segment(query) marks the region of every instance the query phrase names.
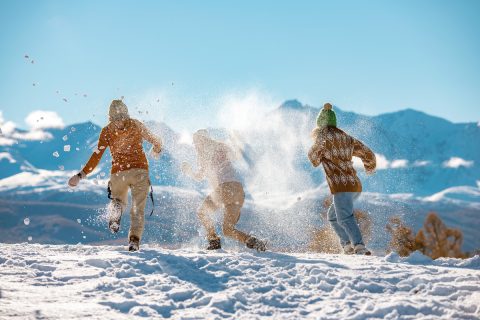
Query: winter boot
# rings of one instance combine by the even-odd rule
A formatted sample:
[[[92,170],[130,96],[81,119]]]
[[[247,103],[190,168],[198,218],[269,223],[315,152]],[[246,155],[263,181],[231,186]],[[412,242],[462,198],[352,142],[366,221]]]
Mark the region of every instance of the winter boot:
[[[266,242],[262,241],[252,236],[248,238],[246,242],[246,246],[251,249],[255,249],[258,251],[266,251]]]
[[[138,237],[134,236],[130,236],[129,247],[129,251],[131,252],[138,251],[139,249],[139,241],[140,241]]]
[[[371,252],[366,248],[364,244],[356,244],[354,248],[354,253],[357,255],[371,255]]]
[[[347,255],[351,255],[354,254],[354,248],[351,243],[347,243],[347,244],[343,246],[343,253]]]
[[[115,200],[112,200],[109,207],[109,228],[112,233],[117,233],[119,230],[121,221],[122,211],[122,207],[119,201]]]
[[[216,239],[209,240],[209,247],[208,245],[207,250],[216,250],[221,249],[221,243],[220,238],[216,238]]]

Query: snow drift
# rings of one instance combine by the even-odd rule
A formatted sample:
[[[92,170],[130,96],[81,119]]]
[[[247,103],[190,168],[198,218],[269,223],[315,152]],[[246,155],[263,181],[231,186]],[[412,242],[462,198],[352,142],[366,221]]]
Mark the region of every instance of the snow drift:
[[[480,274],[480,256],[465,260],[449,259],[432,260],[417,253],[405,259],[392,254],[384,258],[377,257],[306,254],[265,253],[221,251],[213,253],[194,249],[170,250],[154,246],[147,246],[137,253],[128,253],[123,247],[113,246],[94,247],[82,245],[36,245],[22,244],[10,245],[0,244],[0,310],[2,318],[17,319],[35,318],[60,319],[138,319],[143,318],[156,319],[169,317],[195,319],[204,318],[215,319],[220,318],[249,319],[267,317],[278,319],[318,318],[330,319],[476,319],[480,317],[479,294]]]

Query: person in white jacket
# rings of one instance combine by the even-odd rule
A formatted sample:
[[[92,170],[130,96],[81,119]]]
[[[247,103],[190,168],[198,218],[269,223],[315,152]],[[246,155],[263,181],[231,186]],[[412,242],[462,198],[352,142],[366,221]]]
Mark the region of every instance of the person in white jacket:
[[[207,180],[212,191],[203,202],[198,211],[198,215],[201,222],[206,229],[209,243],[208,250],[221,249],[221,241],[215,231],[214,223],[211,216],[214,212],[223,207],[224,211],[223,231],[224,235],[243,243],[249,248],[261,251],[265,251],[266,247],[264,242],[235,228],[235,226],[239,220],[245,196],[243,187],[232,164],[233,152],[227,145],[211,138],[206,130],[199,130],[193,136],[194,145],[197,152],[197,172],[193,171],[191,165],[185,162],[182,165],[182,170],[184,174],[198,181]]]

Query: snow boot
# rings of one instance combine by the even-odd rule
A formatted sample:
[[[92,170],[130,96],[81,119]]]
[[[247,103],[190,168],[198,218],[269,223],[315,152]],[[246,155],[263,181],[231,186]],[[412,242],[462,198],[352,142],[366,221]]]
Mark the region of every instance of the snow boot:
[[[139,238],[135,236],[131,236],[130,238],[129,245],[129,251],[131,252],[138,251],[139,249]]]
[[[216,250],[221,249],[221,243],[220,238],[216,238],[216,239],[209,240],[209,247],[208,245],[207,250]]]
[[[122,207],[120,203],[116,200],[112,200],[110,204],[109,211],[109,228],[112,233],[117,233],[119,230],[121,221],[122,211]]]
[[[364,246],[366,245],[360,244],[356,244],[354,248],[354,253],[357,255],[371,255],[371,252]]]
[[[252,236],[247,239],[246,244],[247,248],[254,249],[255,249],[258,251],[266,251],[266,242],[262,241]]]
[[[347,243],[347,244],[343,246],[343,253],[347,255],[351,255],[354,254],[354,248],[351,243]]]

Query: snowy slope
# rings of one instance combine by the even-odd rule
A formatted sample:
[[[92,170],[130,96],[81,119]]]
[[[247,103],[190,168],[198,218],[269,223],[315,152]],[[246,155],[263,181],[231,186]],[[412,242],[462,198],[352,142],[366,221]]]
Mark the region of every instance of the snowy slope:
[[[107,221],[105,208],[108,201],[106,194],[107,179],[89,179],[82,182],[76,190],[69,189],[65,183],[73,172],[38,170],[19,174],[0,181],[0,232],[3,236],[2,242],[11,243],[24,242],[31,237],[31,242],[38,243],[74,244],[79,243],[124,243],[129,224],[128,209],[123,219],[120,234],[113,235],[106,229]],[[461,229],[464,235],[463,249],[470,252],[480,248],[480,239],[478,235],[480,204],[480,193],[477,188],[466,187],[452,189],[426,197],[416,197],[410,194],[387,194],[364,192],[354,207],[369,213],[373,221],[373,235],[369,246],[382,254],[390,239],[384,228],[391,216],[400,216],[415,230],[421,228],[427,213],[431,211],[437,212],[447,226]],[[314,230],[326,223],[319,215],[324,211],[323,201],[329,193],[326,184],[303,191],[274,194],[262,197],[246,188],[247,198],[238,227],[268,240],[275,249],[305,250],[312,238]],[[160,243],[178,247],[185,243],[204,243],[203,230],[195,213],[209,190],[201,188],[184,188],[165,186],[154,186],[155,215],[146,217],[144,243]],[[28,226],[23,222],[26,217],[30,220]],[[150,212],[151,205],[149,201],[146,212]],[[222,215],[216,214],[217,220]]]
[[[127,253],[124,247],[110,246],[60,245],[62,246],[20,244],[12,245],[0,244],[0,318],[17,319],[157,319],[169,317],[188,319],[217,319],[221,318],[252,319],[266,318],[285,319],[311,318],[322,319],[478,319],[480,315],[480,255],[467,260],[443,259],[432,261],[418,253],[405,259],[393,254],[386,257],[371,257],[239,251],[221,251],[213,253],[191,248],[175,250],[146,246],[138,253]]]

